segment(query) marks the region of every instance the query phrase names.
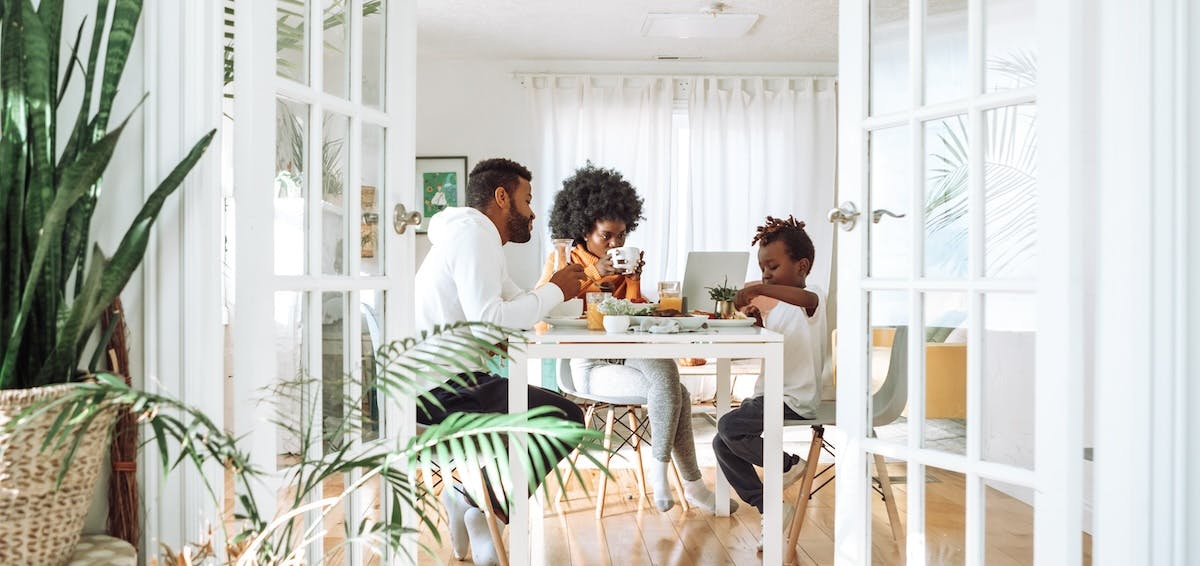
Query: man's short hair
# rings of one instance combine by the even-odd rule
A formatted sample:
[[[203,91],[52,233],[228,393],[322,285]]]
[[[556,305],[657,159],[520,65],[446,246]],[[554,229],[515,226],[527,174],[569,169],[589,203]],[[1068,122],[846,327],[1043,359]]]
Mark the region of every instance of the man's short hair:
[[[466,195],[466,205],[483,212],[487,210],[494,197],[495,187],[503,187],[511,197],[520,184],[520,178],[532,182],[532,175],[528,168],[512,160],[504,158],[492,158],[478,162],[469,174]]]

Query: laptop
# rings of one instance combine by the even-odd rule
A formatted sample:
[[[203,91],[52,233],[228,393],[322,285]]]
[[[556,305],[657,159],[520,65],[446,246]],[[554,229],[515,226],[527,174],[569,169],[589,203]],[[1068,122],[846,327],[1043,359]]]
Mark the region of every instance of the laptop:
[[[710,299],[706,287],[721,285],[727,280],[729,286],[742,288],[748,270],[749,252],[693,252],[688,254],[682,286],[686,309],[710,311],[714,310],[714,303]]]

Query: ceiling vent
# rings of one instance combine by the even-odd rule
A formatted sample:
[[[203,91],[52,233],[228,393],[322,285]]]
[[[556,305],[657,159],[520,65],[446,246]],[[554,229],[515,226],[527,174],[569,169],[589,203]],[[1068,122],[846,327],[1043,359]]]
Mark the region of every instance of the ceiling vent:
[[[695,61],[702,60],[705,58],[701,56],[689,56],[667,55],[658,55],[653,58],[659,61]]]
[[[725,12],[728,6],[718,1],[699,13],[650,13],[646,15],[642,28],[642,36],[649,37],[686,39],[695,38],[736,38],[745,36],[754,26],[760,17],[758,14],[734,14]]]

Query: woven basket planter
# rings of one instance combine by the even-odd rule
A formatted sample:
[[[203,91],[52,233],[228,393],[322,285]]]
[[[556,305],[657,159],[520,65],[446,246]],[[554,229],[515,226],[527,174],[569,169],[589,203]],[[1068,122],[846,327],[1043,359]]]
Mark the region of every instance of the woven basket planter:
[[[61,464],[70,444],[56,451],[41,451],[42,444],[57,415],[57,411],[49,411],[13,434],[0,432],[0,521],[0,564],[29,564],[62,565],[70,558],[80,538],[109,444],[109,438],[117,412],[115,408],[97,415],[79,446],[61,486],[55,489]],[[32,404],[64,396],[70,386],[57,385],[30,389],[0,391],[0,428]]]

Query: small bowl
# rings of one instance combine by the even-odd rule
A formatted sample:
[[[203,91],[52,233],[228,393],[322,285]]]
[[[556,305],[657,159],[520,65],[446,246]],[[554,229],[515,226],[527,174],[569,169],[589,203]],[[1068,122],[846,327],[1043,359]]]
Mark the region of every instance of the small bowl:
[[[606,333],[612,334],[623,333],[628,329],[631,321],[629,315],[605,315],[603,318],[603,325]]]
[[[675,320],[680,326],[681,330],[687,331],[700,329],[707,321],[707,317],[700,315],[690,315],[692,316],[673,317],[669,320]]]

